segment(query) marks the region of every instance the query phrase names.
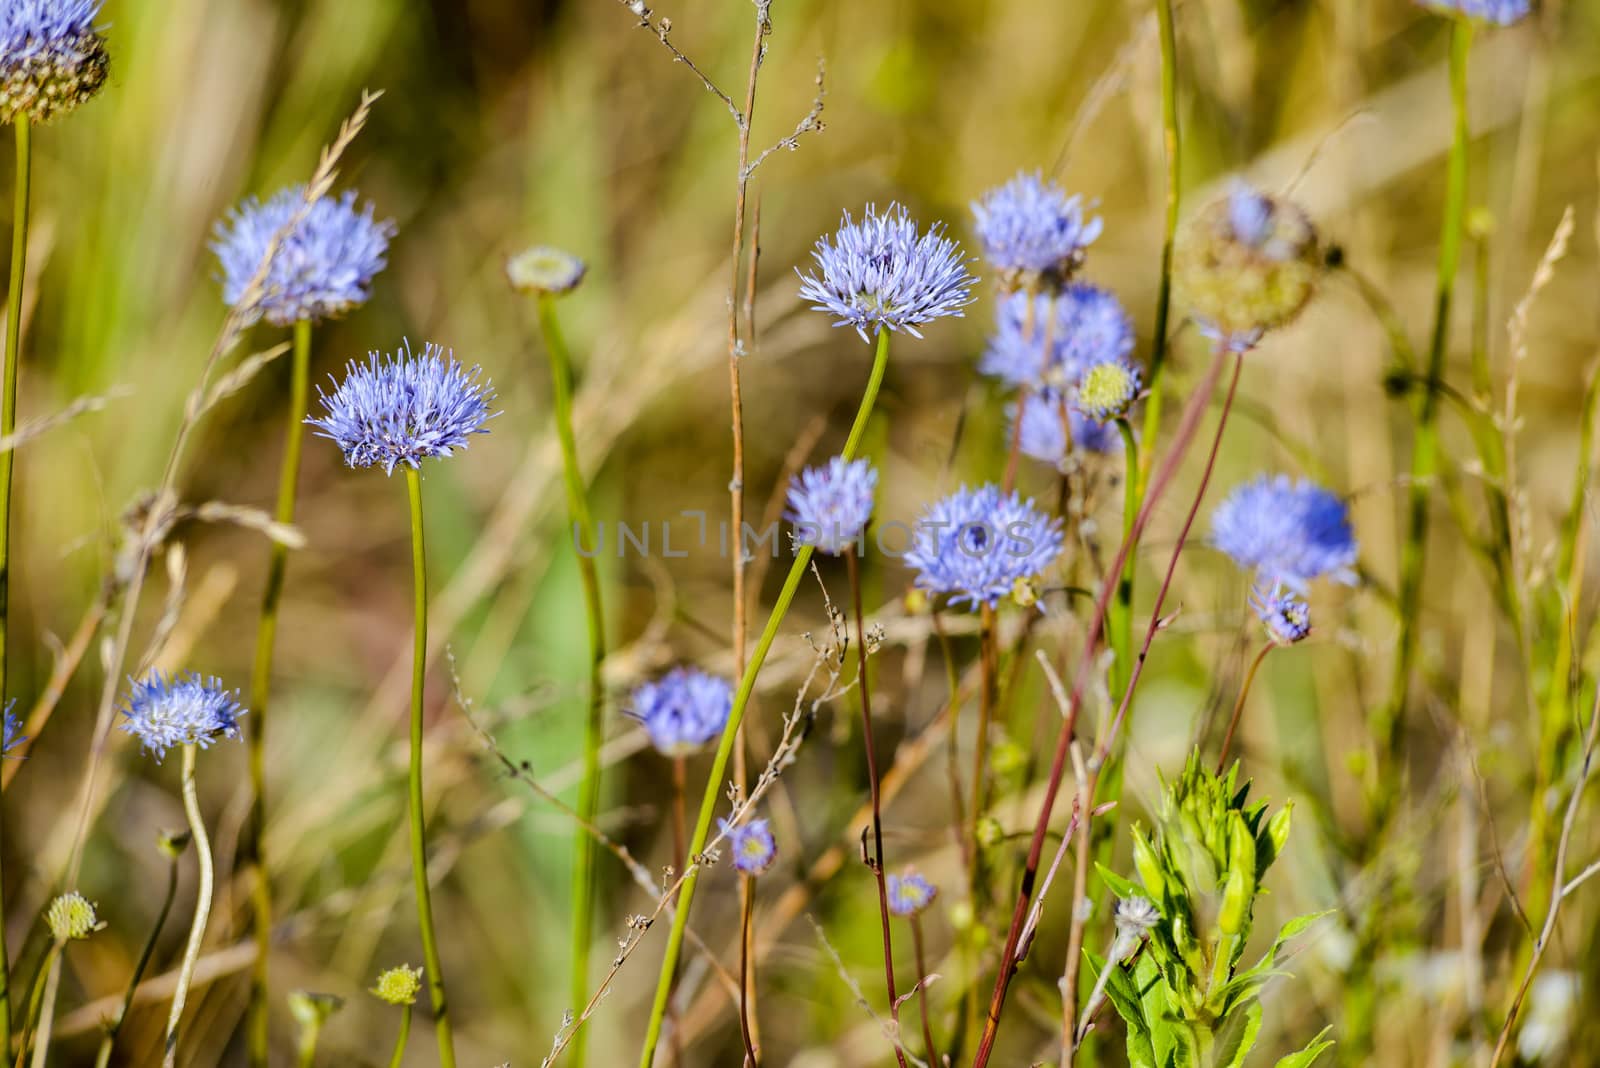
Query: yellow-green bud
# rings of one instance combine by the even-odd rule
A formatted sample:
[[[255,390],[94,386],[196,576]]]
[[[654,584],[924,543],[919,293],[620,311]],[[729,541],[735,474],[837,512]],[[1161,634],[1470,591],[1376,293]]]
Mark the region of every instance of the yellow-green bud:
[[[1032,607],[1038,602],[1038,592],[1032,580],[1027,577],[1019,577],[1014,581],[1011,593],[1012,600],[1020,607]]]
[[[1025,748],[1010,738],[1005,738],[994,745],[991,751],[990,766],[995,776],[999,778],[1010,778],[1020,774],[1027,767],[1028,753]]]
[[[320,1028],[329,1017],[343,1007],[344,999],[336,995],[302,990],[296,990],[289,994],[287,1000],[292,1016],[303,1027],[315,1030]]]
[[[1234,867],[1229,874],[1218,919],[1218,927],[1224,935],[1236,935],[1241,931],[1247,918],[1251,897],[1250,880],[1247,879],[1242,868]]]
[[[1272,845],[1274,858],[1282,854],[1290,831],[1292,804],[1286,804],[1268,821],[1267,832],[1268,839]]]
[[[991,848],[1000,842],[1004,836],[1003,828],[997,820],[991,817],[984,817],[978,821],[976,829],[977,841],[980,847],[987,849]]]
[[[45,919],[55,940],[60,943],[78,939],[86,939],[89,935],[105,926],[98,918],[95,905],[73,890],[58,897],[49,905]]]
[[[403,964],[386,970],[379,975],[371,992],[381,1000],[393,1005],[409,1005],[414,1004],[420,990],[423,971],[422,967],[412,968]]]
[[[1083,414],[1102,424],[1126,415],[1139,395],[1142,383],[1137,369],[1119,360],[1108,360],[1094,365],[1084,372],[1077,389],[1076,405]]]
[[[524,295],[561,294],[574,290],[585,277],[587,266],[580,258],[563,250],[547,246],[537,246],[514,255],[506,263],[506,276],[514,290]]]
[[[1132,832],[1133,840],[1133,856],[1135,868],[1146,890],[1158,900],[1163,899],[1166,893],[1165,879],[1159,860],[1152,846],[1141,827],[1135,825]]]

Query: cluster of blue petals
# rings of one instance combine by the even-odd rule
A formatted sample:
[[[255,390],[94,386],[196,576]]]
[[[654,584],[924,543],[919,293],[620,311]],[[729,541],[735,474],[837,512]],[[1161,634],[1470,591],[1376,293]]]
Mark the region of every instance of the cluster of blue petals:
[[[1260,582],[1268,586],[1280,583],[1297,592],[1303,591],[1314,578],[1329,577],[1339,582],[1354,583],[1358,548],[1344,500],[1309,480],[1294,480],[1281,475],[1274,477],[1262,476],[1237,488],[1216,510],[1213,516],[1212,543],[1241,566],[1254,572]]]
[[[871,515],[878,475],[867,460],[846,461],[837,455],[824,465],[807,468],[792,479],[788,493],[789,518],[794,527],[794,538],[798,544],[815,546],[819,551],[839,556],[860,537]]]
[[[1061,519],[1046,516],[1015,492],[1007,494],[991,483],[972,490],[965,487],[931,505],[919,519],[906,555],[906,563],[917,572],[916,585],[931,593],[948,595],[953,604],[965,604],[970,608],[993,607],[1015,591],[1018,583],[1032,581],[1052,564],[1064,549]]]
[[[167,678],[158,671],[153,671],[142,680],[130,680],[131,692],[122,710],[121,729],[138,738],[145,749],[160,759],[173,747],[193,744],[205,749],[217,738],[235,738],[239,736],[239,719],[246,713],[235,690],[228,690],[219,679],[192,673]]]
[[[1118,299],[1108,291],[1085,283],[1071,283],[1056,294],[1013,293],[1002,302],[997,312],[996,328],[978,368],[1013,387],[1042,388],[1064,388],[1075,383],[1088,368],[1103,361],[1125,359],[1133,350],[1135,343],[1134,327]]]
[[[1082,258],[1087,247],[1099,236],[1103,224],[1099,218],[1085,219],[1080,196],[1069,196],[1057,183],[1044,181],[1038,173],[1022,173],[971,204],[975,229],[985,260],[1001,271],[1069,273]]]
[[[717,739],[722,732],[731,712],[732,688],[726,680],[697,669],[677,667],[656,680],[642,684],[634,690],[630,715],[642,724],[655,748],[668,755],[680,755],[697,749]]]

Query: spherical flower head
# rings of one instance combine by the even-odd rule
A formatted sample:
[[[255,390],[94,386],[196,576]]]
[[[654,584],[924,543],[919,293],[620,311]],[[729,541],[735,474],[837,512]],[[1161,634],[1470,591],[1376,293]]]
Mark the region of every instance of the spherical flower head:
[[[339,446],[349,467],[381,466],[389,476],[401,463],[418,470],[424,458],[450,456],[455,448],[465,448],[472,435],[485,433],[495,392],[476,366],[467,369],[438,344],[428,343],[421,355],[414,355],[406,342],[393,357],[372,352],[366,364],[350,361],[345,378],[330,396],[318,389],[326,414],[305,421]]]
[[[95,26],[104,0],[5,0],[0,5],[0,121],[13,122],[22,119],[39,125],[70,112],[97,94],[108,78],[109,60],[105,40]]]
[[[921,338],[918,326],[946,316],[962,316],[962,309],[973,301],[971,290],[975,283],[959,245],[945,236],[942,225],[936,223],[921,235],[907,210],[896,203],[881,215],[869,204],[859,224],[846,212],[836,234],[819,238],[812,253],[819,274],[801,275],[800,298],[836,318],[836,326],[853,326],[865,341],[868,328],[901,330]]]
[[[878,475],[867,460],[848,461],[836,456],[825,465],[807,468],[791,480],[788,496],[789,517],[795,528],[794,536],[797,544],[810,545],[829,555],[840,555],[860,537],[871,515]]]
[[[889,874],[886,880],[886,891],[890,913],[897,916],[908,917],[918,914],[930,906],[937,895],[937,888],[920,874],[908,869],[903,875]]]
[[[11,755],[12,750],[28,740],[26,736],[22,735],[23,724],[20,718],[15,715],[12,710],[15,704],[14,699],[5,704],[3,718],[3,738],[0,738],[0,757]]]
[[[1055,294],[1014,293],[1001,302],[997,311],[996,328],[978,369],[1014,387],[1062,388],[1078,380],[1087,369],[1102,362],[1124,359],[1134,350],[1135,336],[1133,325],[1118,299],[1109,291],[1083,283],[1072,283]]]
[[[1137,398],[1142,386],[1141,376],[1137,368],[1122,360],[1108,360],[1094,365],[1084,372],[1076,392],[1076,408],[1095,421],[1103,424],[1125,416]]]
[[[1015,286],[1041,279],[1058,284],[1069,278],[1081,266],[1088,246],[1099,236],[1103,225],[1099,218],[1085,219],[1080,196],[1068,196],[1056,182],[1045,182],[1038,173],[1022,173],[970,204],[984,258],[999,271],[1004,284]]]
[[[1296,644],[1310,634],[1310,619],[1309,606],[1305,600],[1280,585],[1275,585],[1270,589],[1257,588],[1252,591],[1251,602],[1253,608],[1264,625],[1273,642],[1282,645]]]
[[[55,898],[48,907],[45,918],[53,938],[59,943],[85,939],[106,925],[98,919],[96,907],[75,890]]]
[[[719,831],[726,836],[734,868],[745,875],[758,876],[768,870],[776,858],[776,846],[767,819],[754,819],[740,825],[730,824],[727,820],[718,818]]]
[[[1500,26],[1508,26],[1524,19],[1531,13],[1532,5],[1530,0],[1420,0],[1422,6],[1442,14],[1462,16]]]
[[[168,679],[158,671],[153,671],[141,681],[130,680],[132,688],[122,714],[121,728],[139,739],[145,749],[160,759],[174,746],[193,744],[206,749],[216,738],[237,738],[239,734],[238,720],[246,711],[237,699],[239,691],[226,689],[220,679],[190,673]]]
[[[584,278],[588,267],[582,259],[566,251],[548,246],[536,246],[513,255],[507,260],[506,271],[508,280],[515,291],[525,295],[557,295],[566,293],[576,288]]]
[[[1315,290],[1324,268],[1317,233],[1305,212],[1291,202],[1264,194],[1241,183],[1227,196],[1206,206],[1183,230],[1176,245],[1173,276],[1179,301],[1187,307],[1204,334],[1239,352],[1252,347],[1266,331],[1286,325],[1303,309]]]
[[[1281,475],[1274,478],[1263,476],[1238,488],[1214,511],[1212,543],[1241,566],[1254,571],[1259,581],[1269,586],[1281,583],[1296,592],[1303,592],[1312,580],[1326,576],[1340,582],[1353,583],[1358,550],[1345,502],[1329,491],[1307,480],[1295,481]]]
[[[263,203],[252,197],[231,210],[216,227],[211,247],[220,263],[223,300],[231,307],[281,326],[336,317],[368,301],[375,276],[385,267],[389,242],[397,230],[392,220],[376,221],[372,203],[358,208],[353,190],[337,198],[325,195],[306,207],[303,185],[283,189]],[[260,289],[251,294],[249,286],[272,248],[271,262]],[[274,249],[273,241],[281,232],[283,236]]]
[[[414,1005],[421,988],[423,972],[422,967],[412,968],[404,964],[382,971],[370,992],[383,1001],[392,1005]]]
[[[1121,437],[1114,424],[1099,423],[1082,414],[1063,394],[1053,389],[1027,394],[1018,405],[1008,405],[1007,413],[1023,454],[1059,468],[1066,462],[1069,451],[1079,451],[1097,455],[1108,454],[1121,448]],[[1020,410],[1022,422],[1020,429],[1015,427]]]
[[[918,520],[905,562],[917,572],[916,585],[932,593],[947,594],[953,604],[964,604],[974,610],[984,605],[992,608],[1013,592],[1019,579],[1031,581],[1054,562],[1064,548],[1061,521],[1044,515],[1017,493],[1004,494],[992,483],[974,490],[964,487],[931,505]]]
[[[728,681],[697,669],[678,667],[656,680],[642,684],[633,693],[631,715],[642,724],[655,747],[664,754],[676,756],[689,753],[717,739],[722,733],[731,711],[733,691]]]

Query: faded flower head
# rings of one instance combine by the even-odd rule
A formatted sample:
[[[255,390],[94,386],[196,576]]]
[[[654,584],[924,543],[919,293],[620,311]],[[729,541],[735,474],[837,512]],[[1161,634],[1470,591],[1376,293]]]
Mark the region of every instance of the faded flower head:
[[[142,681],[129,680],[132,688],[122,712],[121,728],[141,741],[144,748],[160,759],[174,746],[193,744],[206,749],[216,738],[235,738],[239,736],[238,720],[247,711],[238,701],[238,691],[226,689],[220,679],[192,673],[166,678],[158,671],[151,671]]]
[[[1067,458],[1069,429],[1071,450],[1097,454],[1111,453],[1121,448],[1121,437],[1114,424],[1099,423],[1082,414],[1062,393],[1051,389],[1027,394],[1019,405],[1009,405],[1007,412],[1014,430],[1020,409],[1022,421],[1019,433],[1019,448],[1023,454],[1060,468]]]
[[[1055,294],[1014,293],[1002,301],[997,311],[995,331],[978,369],[1014,387],[1063,388],[1077,381],[1087,369],[1101,362],[1124,359],[1132,352],[1136,341],[1133,326],[1119,300],[1109,291],[1084,283],[1072,283]]]
[[[321,196],[308,207],[304,203],[305,187],[296,186],[283,189],[263,203],[252,196],[230,211],[217,226],[211,248],[220,261],[223,299],[229,306],[256,314],[279,327],[302,321],[318,321],[343,314],[369,300],[373,279],[387,265],[386,252],[396,229],[392,220],[376,221],[372,203],[358,207],[356,193],[350,190],[339,197]],[[248,290],[276,236],[298,216],[298,221],[278,242],[262,286],[253,300]]]
[[[1178,300],[1187,306],[1203,333],[1237,352],[1252,348],[1266,331],[1288,324],[1312,297],[1324,269],[1317,234],[1307,214],[1296,205],[1239,183],[1228,196],[1209,204],[1183,228],[1176,246],[1173,274]]]
[[[1281,645],[1295,644],[1310,634],[1310,617],[1309,606],[1305,600],[1280,585],[1274,585],[1269,591],[1258,587],[1252,591],[1251,604],[1274,642]]]
[[[655,681],[645,683],[636,688],[633,694],[631,715],[643,725],[655,747],[666,755],[680,755],[697,749],[717,739],[723,731],[731,710],[732,688],[726,680],[697,669],[677,667]]]
[[[9,123],[20,119],[41,124],[68,113],[95,96],[108,79],[109,57],[105,40],[95,25],[104,0],[5,0],[0,5],[0,118]]]
[[[388,969],[380,973],[371,992],[381,1000],[392,1005],[409,1005],[414,1004],[421,988],[423,972],[422,967],[412,968],[403,964]]]
[[[338,995],[304,990],[294,990],[288,995],[287,999],[291,1014],[301,1027],[313,1033],[318,1032],[328,1019],[343,1007],[344,999]]]
[[[511,256],[506,263],[506,275],[512,287],[516,292],[526,295],[550,294],[559,296],[574,289],[582,282],[588,267],[582,259],[566,251],[549,246],[535,246]]]
[[[788,504],[796,542],[803,545],[813,545],[825,554],[840,555],[860,537],[872,512],[878,475],[867,460],[847,461],[836,455],[825,465],[808,468],[792,479],[788,493]]]
[[[1100,362],[1085,371],[1078,385],[1076,396],[1076,408],[1098,423],[1107,423],[1126,415],[1138,397],[1142,386],[1139,369],[1120,359]]]
[[[942,224],[936,223],[921,235],[905,207],[893,203],[882,216],[869,204],[859,224],[846,212],[835,235],[819,237],[812,254],[820,274],[802,275],[801,298],[836,318],[835,326],[853,326],[865,341],[868,328],[903,329],[920,338],[918,326],[946,316],[962,316],[962,309],[973,301],[971,290],[975,283],[959,245],[945,236]]]
[[[96,906],[76,891],[71,891],[54,899],[48,907],[45,919],[55,941],[59,943],[85,939],[106,925],[98,919]]]
[[[1419,0],[1422,6],[1442,14],[1463,16],[1501,26],[1508,26],[1524,19],[1531,13],[1531,0]]]
[[[991,483],[973,490],[964,487],[928,507],[916,525],[905,562],[917,572],[916,585],[929,592],[947,594],[954,605],[964,603],[974,611],[982,605],[994,607],[1022,583],[1029,584],[1052,564],[1064,548],[1060,519],[1045,516],[1017,493],[1004,494]]]
[[[15,704],[14,699],[5,704],[3,718],[3,738],[0,738],[0,757],[9,756],[12,750],[27,740],[21,733],[23,726],[21,719],[14,714],[12,710]]]
[[[730,824],[726,819],[718,819],[719,830],[726,836],[734,868],[745,875],[757,876],[768,870],[776,858],[776,845],[767,819],[753,819],[739,825]]]
[[[1272,478],[1262,476],[1235,489],[1213,513],[1212,543],[1242,567],[1255,571],[1257,579],[1268,585],[1279,583],[1301,593],[1312,580],[1326,576],[1343,583],[1354,583],[1358,549],[1344,500],[1309,480],[1293,480],[1281,475]]]
[[[908,868],[903,875],[889,874],[886,880],[886,888],[889,911],[893,915],[908,917],[920,913],[931,905],[937,894],[937,888],[923,876]]]
[[[985,259],[999,271],[1004,282],[1013,285],[1041,278],[1058,283],[1071,277],[1083,261],[1087,247],[1099,236],[1103,224],[1099,218],[1085,219],[1080,196],[1070,196],[1054,181],[1045,182],[1038,173],[1022,173],[972,203],[975,230]]]
[[[1139,940],[1160,921],[1160,914],[1156,907],[1149,899],[1139,896],[1118,898],[1113,910],[1114,924],[1119,935]]]
[[[345,378],[330,396],[319,389],[326,415],[305,420],[341,448],[349,467],[382,466],[388,475],[401,463],[420,470],[421,459],[446,456],[468,444],[470,436],[488,432],[483,425],[494,416],[489,407],[496,394],[477,366],[467,369],[438,344],[428,343],[421,355],[414,355],[405,341],[394,357],[371,353],[366,364],[350,361]]]

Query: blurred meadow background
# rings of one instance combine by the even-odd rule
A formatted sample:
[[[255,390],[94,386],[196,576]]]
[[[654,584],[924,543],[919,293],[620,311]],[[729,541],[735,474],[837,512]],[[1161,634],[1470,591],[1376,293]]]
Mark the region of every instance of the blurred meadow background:
[[[731,473],[725,338],[737,135],[727,110],[616,0],[109,0],[110,85],[75,117],[38,133],[20,407],[23,422],[107,392],[110,401],[18,449],[9,694],[32,706],[75,637],[84,657],[26,760],[6,768],[6,925],[20,986],[45,948],[38,913],[57,891],[102,677],[100,611],[134,501],[157,484],[186,400],[224,315],[208,240],[229,205],[304,179],[364,88],[384,90],[339,176],[399,227],[371,303],[315,332],[314,382],[371,351],[436,340],[493,377],[504,412],[461,458],[425,468],[433,588],[427,754],[438,917],[462,1064],[539,1064],[568,1011],[572,824],[490,754],[474,723],[546,788],[572,799],[579,773],[586,660],[578,572],[567,541],[549,378],[530,303],[505,284],[505,256],[538,242],[587,259],[588,278],[560,307],[577,366],[576,429],[600,521],[651,525],[651,552],[600,555],[610,641],[603,827],[653,871],[672,863],[667,763],[623,714],[632,687],[681,661],[731,676],[729,560],[715,546]],[[1386,697],[1398,632],[1393,610],[1413,412],[1388,332],[1360,288],[1381,295],[1415,352],[1426,350],[1450,124],[1447,22],[1407,0],[1186,0],[1176,5],[1185,217],[1241,177],[1299,200],[1342,260],[1304,315],[1249,355],[1209,500],[1262,470],[1309,474],[1350,499],[1362,582],[1321,595],[1311,640],[1265,663],[1238,744],[1255,796],[1295,804],[1296,834],[1267,882],[1258,928],[1325,909],[1274,986],[1259,1059],[1298,1048],[1325,1025],[1342,1041],[1358,984],[1372,1017],[1372,1043],[1329,1055],[1384,1066],[1479,1064],[1526,965],[1529,937],[1503,893],[1508,880],[1541,922],[1532,813],[1563,811],[1576,764],[1542,762],[1539,723],[1560,627],[1533,627],[1533,668],[1498,605],[1494,575],[1460,530],[1484,526],[1471,436],[1446,412],[1444,447],[1460,512],[1437,493],[1399,815],[1379,850],[1361,850],[1372,715]],[[867,345],[800,305],[794,268],[844,211],[898,200],[972,247],[968,202],[1021,169],[1041,170],[1093,203],[1106,224],[1083,275],[1122,297],[1148,353],[1159,273],[1165,195],[1157,24],[1149,4],[1122,0],[776,0],[752,129],[757,149],[787,137],[812,107],[825,60],[825,126],[763,162],[750,187],[760,213],[755,346],[743,362],[749,513],[765,515],[795,467],[837,452],[871,359]],[[394,1011],[364,993],[379,969],[418,958],[404,835],[405,713],[410,650],[407,516],[400,481],[348,470],[329,442],[308,438],[279,644],[267,763],[277,923],[271,960],[273,1062],[293,1059],[292,988],[345,996],[323,1036],[319,1064],[385,1064]],[[1473,234],[1463,257],[1446,380],[1467,391],[1469,351],[1485,345],[1498,396],[1519,377],[1514,515],[1530,588],[1548,589],[1568,515],[1590,510],[1585,392],[1600,345],[1596,242],[1600,3],[1548,1],[1524,24],[1478,34],[1470,85]],[[804,918],[813,916],[882,1015],[876,910],[857,846],[866,787],[853,695],[821,706],[808,739],[766,804],[781,850],[756,912],[764,1061],[813,1068],[891,1063],[889,1047]],[[985,936],[963,917],[935,716],[946,689],[938,645],[898,560],[874,554],[865,563],[866,602],[886,632],[874,666],[879,735],[899,778],[884,813],[892,865],[913,861],[946,892],[924,919],[941,1022],[958,1017],[968,939],[980,948],[986,999],[1010,904],[1007,890]],[[64,957],[50,1063],[87,1065],[158,909],[167,869],[155,837],[183,825],[174,760],[156,765],[120,735],[79,883],[109,928]],[[1198,537],[1183,556],[1131,723],[1114,867],[1127,872],[1127,832],[1231,703],[1256,642],[1243,576]],[[877,516],[909,523],[927,500],[998,471],[1007,450],[1003,397],[975,371],[995,307],[988,283],[967,315],[898,345],[865,450],[882,471]],[[247,681],[268,545],[255,530],[189,521],[173,532],[185,569],[159,556],[138,608],[135,648],[170,627],[158,664]],[[224,744],[205,758],[200,783],[218,857],[219,896],[186,1030],[186,1064],[240,1065],[250,960],[247,887],[229,877],[249,806],[244,747]],[[1600,1064],[1600,885],[1571,895],[1528,1001],[1517,1055],[1529,1064]],[[178,478],[182,500],[271,508],[289,361],[277,360],[204,418]],[[1020,656],[994,814],[1021,860],[1058,719],[1032,655]],[[1069,891],[1059,883],[1013,989],[997,1064],[1055,1058]],[[732,95],[743,90],[755,18],[749,0],[661,0],[673,42]],[[776,645],[747,723],[756,760],[768,753],[827,626],[821,591],[809,580]],[[633,1064],[654,986],[666,924],[647,934],[589,1025],[590,1064]],[[119,1063],[155,1064],[194,887],[188,863],[149,980],[119,1043]],[[740,1064],[738,1015],[715,974],[685,955],[684,1064]],[[602,851],[594,979],[650,898]],[[729,969],[737,966],[737,889],[727,870],[707,873],[690,923]],[[1088,586],[1117,544],[1115,480],[1091,497],[1066,572]],[[1532,306],[1524,358],[1514,361],[1506,325],[1562,215],[1572,211],[1571,245]],[[1573,677],[1594,678],[1594,584],[1561,582]],[[1030,639],[1053,656],[1082,642],[1081,604],[1057,600]],[[1168,420],[1204,366],[1204,340],[1181,330],[1172,345]],[[1200,473],[1192,456],[1146,539],[1162,561]],[[1353,980],[1366,916],[1405,917]],[[1600,834],[1585,816],[1572,836],[1569,876],[1600,855]],[[1055,474],[1025,462],[1020,488],[1053,501]],[[757,562],[767,581],[751,629],[763,621],[783,565]],[[285,336],[259,324],[229,362]],[[846,596],[842,564],[818,565],[834,602]],[[405,1064],[438,1063],[422,1025]],[[963,665],[977,650],[971,626],[952,635]],[[1120,1040],[1103,1040],[1094,1063],[1123,1064]],[[1160,572],[1144,562],[1138,600],[1147,605]],[[1583,536],[1575,574],[1600,562]],[[689,762],[692,798],[710,763]]]

